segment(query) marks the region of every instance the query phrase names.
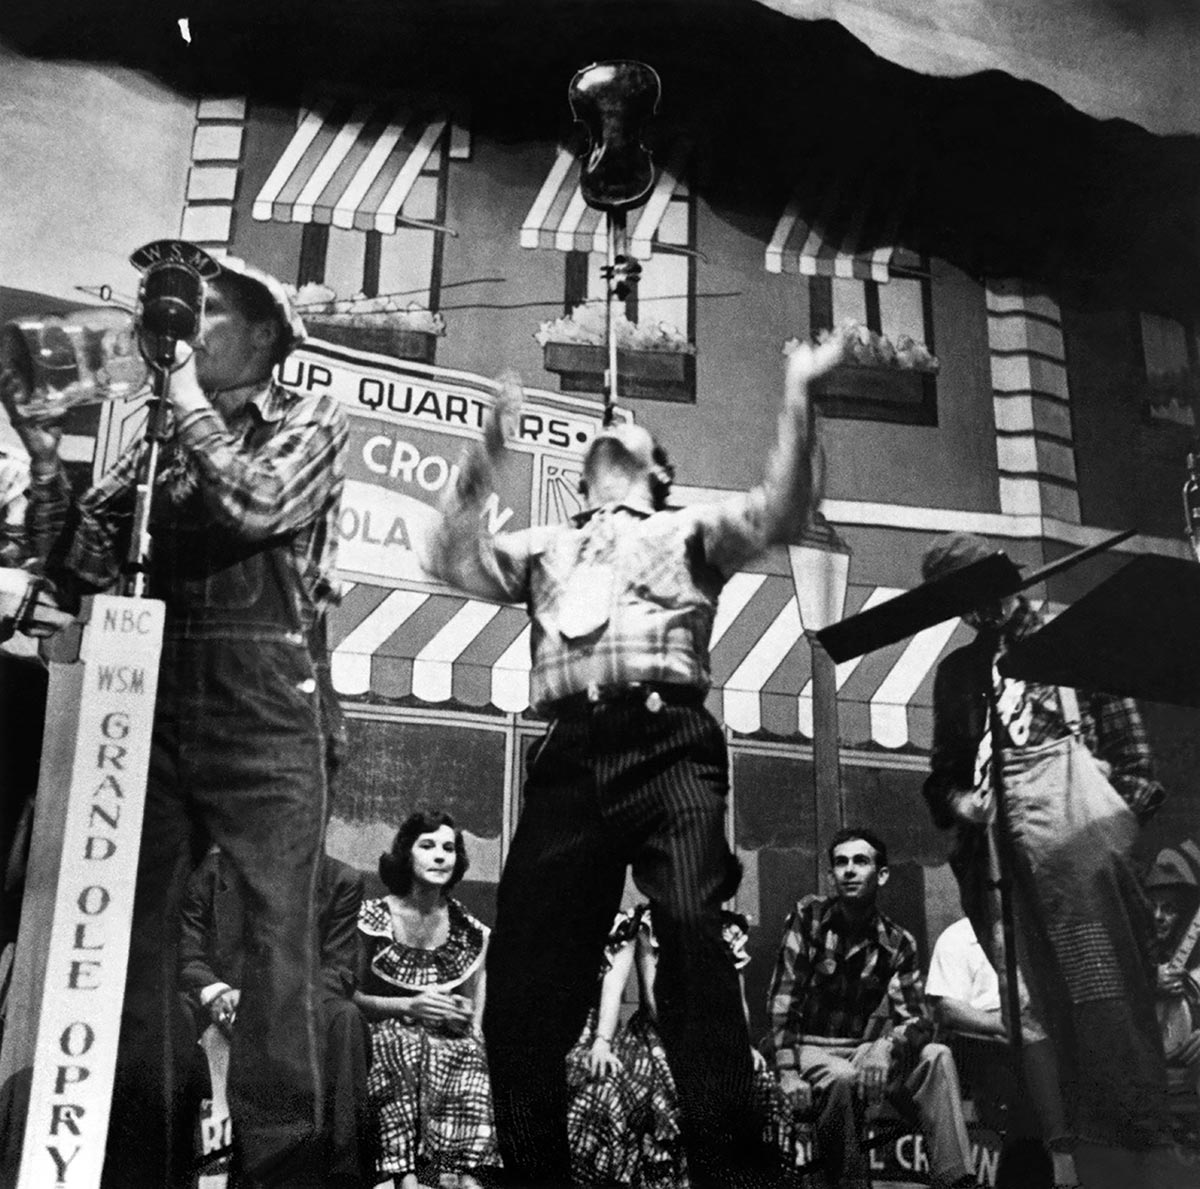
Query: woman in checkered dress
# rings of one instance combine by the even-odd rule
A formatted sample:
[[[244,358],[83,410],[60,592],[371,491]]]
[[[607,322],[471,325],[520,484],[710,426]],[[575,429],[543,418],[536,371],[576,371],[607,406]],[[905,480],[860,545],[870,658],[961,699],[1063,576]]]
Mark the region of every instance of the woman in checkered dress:
[[[630,910],[618,913],[608,939],[600,975],[598,1003],[591,1010],[581,1035],[565,1059],[569,1092],[568,1129],[573,1181],[585,1185],[630,1185],[634,1183],[646,1110],[614,1047],[624,992],[633,969],[639,914]]]
[[[584,1185],[630,1186],[634,1189],[687,1189],[689,1184],[676,1089],[656,1022],[657,1010],[654,987],[657,952],[648,903],[617,915],[606,948],[598,1006],[592,1010],[581,1036],[567,1057],[567,1074],[571,1095],[568,1118],[573,1180]],[[755,1053],[755,1096],[768,1136],[788,1154],[793,1143],[791,1113],[763,1059]],[[739,971],[747,964],[747,921],[737,913],[724,912],[723,936],[730,959]],[[627,981],[636,967],[640,1006],[622,1029],[616,1026]]]
[[[370,955],[369,970],[355,999],[370,1023],[373,1056],[367,1084],[375,1162],[380,1181],[391,1178],[399,1189],[417,1189],[421,1184],[477,1188],[476,1171],[499,1164],[486,1062],[479,1029],[484,1000],[484,958],[489,930],[447,893],[464,875],[468,862],[460,832],[446,813],[421,811],[409,817],[398,831],[390,852],[380,857],[380,875],[390,894],[363,903],[358,922]]]

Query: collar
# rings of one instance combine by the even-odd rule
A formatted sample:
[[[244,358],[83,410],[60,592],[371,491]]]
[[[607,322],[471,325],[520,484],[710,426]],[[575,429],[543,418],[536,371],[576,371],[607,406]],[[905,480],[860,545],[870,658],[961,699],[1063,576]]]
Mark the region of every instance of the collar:
[[[284,414],[283,404],[276,397],[277,387],[273,379],[269,377],[265,380],[259,382],[260,385],[246,401],[239,411],[238,416],[252,408],[261,421],[268,422],[278,421]],[[219,392],[205,394],[215,408],[215,401],[222,394]],[[251,383],[235,389],[223,390],[227,392],[236,392],[243,388],[248,389],[254,388]]]
[[[820,914],[821,924],[825,929],[834,928],[839,936],[849,942],[846,952],[847,957],[866,945],[874,943],[890,951],[895,950],[894,924],[874,905],[862,928],[851,934],[845,929],[848,919],[842,911],[840,899],[835,895],[816,898],[824,903]]]
[[[854,928],[853,936],[860,938],[870,937],[873,933],[884,934],[883,918],[876,904],[872,904],[870,911],[859,923],[855,922],[845,910],[841,899],[834,894],[831,898],[830,915],[847,936],[851,936],[850,929]]]
[[[644,519],[653,515],[655,510],[648,503],[632,500],[622,500],[594,506],[573,515],[570,519],[571,523],[577,527],[582,527],[602,509],[626,511],[639,518]]]

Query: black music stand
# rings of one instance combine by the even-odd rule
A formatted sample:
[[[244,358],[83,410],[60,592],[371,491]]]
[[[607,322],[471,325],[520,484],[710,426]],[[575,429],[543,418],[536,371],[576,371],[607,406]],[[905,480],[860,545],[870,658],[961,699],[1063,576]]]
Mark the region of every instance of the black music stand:
[[[1130,529],[1078,550],[1026,575],[1002,552],[995,552],[815,634],[835,662],[847,661],[903,639],[919,631],[1014,594],[1066,570],[1134,535]],[[1136,571],[1136,581],[1114,586],[1115,578],[1101,584],[1093,594],[1111,588],[1075,620],[1069,611],[1022,642],[1030,646],[1020,653],[1021,672],[1001,661],[1002,674],[1044,680],[1024,671],[1026,666],[1048,672],[1057,662],[1054,651],[1057,637],[1046,643],[1043,636],[1065,618],[1068,626],[1057,634],[1082,654],[1095,645],[1094,623],[1117,602],[1124,608],[1123,626],[1151,583],[1161,580],[1154,564],[1148,573],[1144,565]],[[1008,1010],[1010,1048],[1017,1086],[1023,1084],[1021,1053],[1023,1045],[1012,898],[1010,845],[1001,765],[994,754],[990,769],[993,797],[1000,829],[996,832],[998,877],[992,886],[999,893],[1004,949],[1005,990]],[[1183,567],[1194,572],[1187,581],[1179,579],[1179,604],[1200,595],[1200,568],[1181,561]],[[995,750],[1002,734],[995,691],[989,688],[989,733]],[[1072,670],[1070,679],[1053,683],[1074,686],[1091,684]],[[1106,677],[1094,685],[1109,691],[1112,684]],[[1200,639],[1196,639],[1194,655],[1200,656]],[[1157,563],[1166,559],[1144,558],[1139,561]],[[1139,562],[1117,574],[1117,580]],[[1129,639],[1113,641],[1128,646]]]
[[[1144,555],[1130,562],[1040,629],[1011,647],[998,665],[1001,675],[1048,684],[1102,690],[1110,694],[1200,708],[1200,566],[1193,561]]]

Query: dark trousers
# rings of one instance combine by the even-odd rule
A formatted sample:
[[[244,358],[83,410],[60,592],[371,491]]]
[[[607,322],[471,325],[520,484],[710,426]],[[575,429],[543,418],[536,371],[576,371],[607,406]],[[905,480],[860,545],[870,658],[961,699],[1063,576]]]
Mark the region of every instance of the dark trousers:
[[[703,709],[668,705],[655,714],[633,702],[602,707],[577,718],[555,721],[531,754],[521,818],[500,880],[496,926],[489,943],[484,1027],[502,1157],[515,1186],[564,1186],[570,1183],[564,1060],[595,997],[604,944],[621,899],[627,865],[650,902],[659,953],[655,987],[660,1029],[677,1087],[693,1184],[723,1186],[743,1183],[741,1170],[770,1160],[761,1145],[762,1123],[752,1107],[753,1081],[750,1045],[736,973],[721,940],[720,907],[730,888],[732,858],[725,835],[727,754],[721,729]]]
[[[179,1116],[188,1062],[177,997],[179,912],[187,877],[211,840],[217,842],[244,882],[246,899],[245,959],[236,1033],[232,1043],[229,1091],[237,1163],[245,1184],[311,1184],[321,1140],[323,1040],[318,1013],[315,890],[325,822],[325,760],[313,666],[304,642],[277,639],[169,640],[164,644],[133,917],[130,957],[104,1177],[105,1189],[170,1186],[181,1179],[194,1121]]]
[[[328,1187],[371,1185],[371,1164],[365,1139],[370,1121],[367,1106],[367,1084],[370,1050],[369,1030],[358,1009],[351,1000],[324,988],[320,996],[326,1044],[325,1069],[325,1135],[326,1155],[323,1163]]]

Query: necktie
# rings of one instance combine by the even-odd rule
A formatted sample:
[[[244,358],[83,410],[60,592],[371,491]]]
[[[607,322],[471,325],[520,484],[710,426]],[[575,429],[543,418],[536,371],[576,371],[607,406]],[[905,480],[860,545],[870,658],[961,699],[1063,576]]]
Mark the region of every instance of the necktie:
[[[602,507],[588,521],[581,533],[576,563],[568,579],[560,602],[558,619],[560,633],[567,639],[580,639],[598,632],[608,623],[615,585],[615,527],[612,508]]]

